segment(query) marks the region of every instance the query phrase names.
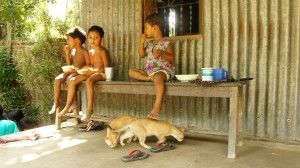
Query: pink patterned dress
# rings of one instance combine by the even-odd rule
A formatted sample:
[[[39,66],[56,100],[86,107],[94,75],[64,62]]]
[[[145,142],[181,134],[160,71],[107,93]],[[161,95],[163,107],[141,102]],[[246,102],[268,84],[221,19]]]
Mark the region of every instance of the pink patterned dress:
[[[153,74],[159,71],[162,71],[168,74],[170,79],[171,78],[173,77],[175,73],[175,69],[173,64],[167,61],[160,58],[154,58],[153,55],[153,51],[154,49],[159,50],[166,51],[166,49],[168,46],[170,42],[167,38],[163,38],[157,43],[153,40],[148,41],[145,43],[146,51],[146,59],[145,70],[149,76],[150,75]]]

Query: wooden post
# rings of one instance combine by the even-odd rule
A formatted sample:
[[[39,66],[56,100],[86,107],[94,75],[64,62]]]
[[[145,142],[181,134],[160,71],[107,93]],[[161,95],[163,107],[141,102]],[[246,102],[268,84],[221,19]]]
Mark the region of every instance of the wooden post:
[[[7,50],[9,55],[11,56],[12,54],[12,30],[11,23],[7,22]]]
[[[228,143],[228,158],[236,158],[236,152],[237,136],[238,116],[238,104],[239,92],[238,94],[239,89],[235,87],[230,89],[230,105],[229,120],[229,124]]]

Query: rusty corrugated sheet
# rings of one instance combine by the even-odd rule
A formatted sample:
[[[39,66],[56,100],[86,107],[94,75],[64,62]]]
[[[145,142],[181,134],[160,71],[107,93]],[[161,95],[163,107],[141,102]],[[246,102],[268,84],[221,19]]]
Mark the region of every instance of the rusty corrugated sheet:
[[[246,135],[256,138],[273,139],[284,141],[300,141],[300,51],[299,0],[204,0],[203,5],[204,26],[202,36],[196,36],[188,38],[173,38],[176,56],[176,73],[199,73],[200,68],[204,66],[225,67],[230,73],[234,78],[249,77],[255,77],[245,88],[244,125]],[[140,31],[140,17],[142,13],[141,0],[84,0],[83,5],[82,25],[85,29],[94,24],[102,26],[106,32],[104,45],[110,52],[115,64],[116,80],[128,80],[127,72],[130,67],[140,67],[143,62],[138,59],[137,53]],[[204,130],[217,130],[223,132],[228,132],[228,100],[217,98],[200,98],[166,97],[162,112],[165,119],[186,127]],[[96,97],[97,106],[95,108],[96,113],[108,115],[117,115],[121,113],[145,116],[151,109],[154,97],[142,95],[121,95],[106,94]]]

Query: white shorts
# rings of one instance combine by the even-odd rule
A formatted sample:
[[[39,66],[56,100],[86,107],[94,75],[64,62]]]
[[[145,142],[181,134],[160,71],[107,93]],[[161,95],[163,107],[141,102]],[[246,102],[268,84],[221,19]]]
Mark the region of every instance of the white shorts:
[[[166,76],[168,81],[169,80],[170,80],[171,77],[169,73],[167,72],[169,71],[163,70],[159,70],[154,72],[153,72],[149,74],[148,75],[152,77],[157,73],[159,72],[163,72]]]

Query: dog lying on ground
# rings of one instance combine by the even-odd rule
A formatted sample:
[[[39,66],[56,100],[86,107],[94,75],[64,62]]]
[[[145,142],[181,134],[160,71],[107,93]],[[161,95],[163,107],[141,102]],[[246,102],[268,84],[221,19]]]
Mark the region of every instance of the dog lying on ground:
[[[132,116],[126,115],[122,115],[112,120],[109,125],[107,129],[107,135],[105,139],[106,144],[112,148],[116,147],[119,139],[121,145],[123,146],[125,145],[123,141],[128,138],[130,143],[132,137],[136,136],[139,140],[140,145],[149,150],[151,147],[145,144],[146,137],[151,136],[156,136],[158,139],[157,143],[165,142],[167,136],[172,136],[176,139],[181,142],[184,138],[183,129],[180,129],[166,121],[160,120],[156,120],[148,118],[144,119],[140,119]]]

